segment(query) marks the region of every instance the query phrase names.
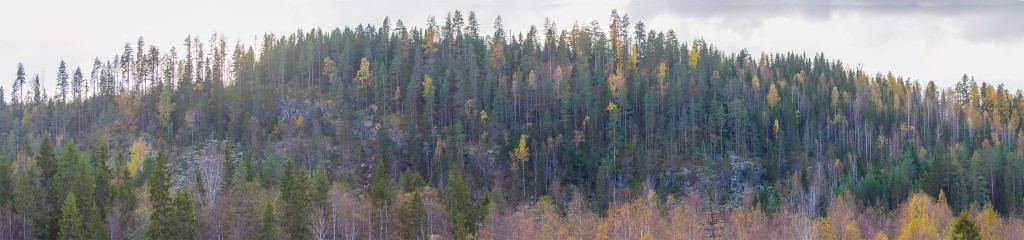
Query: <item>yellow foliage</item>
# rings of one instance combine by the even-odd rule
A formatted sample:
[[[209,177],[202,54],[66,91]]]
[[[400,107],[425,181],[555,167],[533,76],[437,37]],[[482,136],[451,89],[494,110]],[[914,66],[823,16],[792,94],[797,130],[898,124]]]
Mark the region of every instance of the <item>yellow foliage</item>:
[[[423,90],[422,94],[424,97],[433,96],[435,90],[434,90],[432,77],[428,75],[424,75],[424,78],[422,82]]]
[[[505,59],[503,47],[503,40],[496,36],[491,39],[490,57],[489,62],[493,68],[497,69],[501,65],[505,65]]]
[[[659,93],[662,95],[666,94],[667,90],[667,85],[664,80],[666,76],[667,68],[667,66],[665,62],[661,62],[658,67],[657,82],[659,89]]]
[[[334,72],[335,62],[329,57],[325,57],[323,61],[322,74],[323,76],[327,76],[328,77],[330,82],[334,82]]]
[[[842,238],[844,240],[858,240],[863,239],[861,236],[860,229],[856,221],[851,221],[845,225],[843,229]]]
[[[1002,231],[1002,220],[998,213],[993,209],[992,203],[986,203],[983,208],[981,212],[978,213],[977,218],[977,222],[980,229],[982,239],[1004,239],[1001,233]]]
[[[777,136],[778,138],[780,131],[779,119],[775,119],[773,125],[773,131],[776,137]]]
[[[528,76],[528,82],[531,88],[536,88],[536,84],[535,75],[534,71],[531,70]]]
[[[907,239],[936,239],[940,238],[938,225],[935,220],[935,214],[931,206],[933,203],[931,198],[925,194],[921,193],[917,193],[912,195],[904,207],[900,220],[901,224],[898,239],[902,240]]]
[[[295,121],[295,125],[297,129],[302,129],[304,126],[306,122],[305,117],[300,115],[300,117],[299,115]]]
[[[524,162],[528,159],[529,155],[528,151],[527,140],[528,136],[524,134],[520,136],[520,139],[518,145],[518,147],[511,153],[511,157],[519,162]]]
[[[888,240],[888,237],[883,233],[879,231],[875,235],[872,239],[875,240]]]
[[[699,49],[701,45],[701,41],[694,41],[693,47],[691,49],[689,53],[689,59],[688,63],[691,68],[696,68],[696,66],[700,58],[700,54],[698,50]]]
[[[360,67],[358,71],[357,72],[356,77],[359,82],[360,86],[359,87],[364,89],[366,85],[370,78],[372,78],[372,74],[370,68],[370,64],[366,58],[365,57],[361,59]]]
[[[617,95],[618,94],[618,90],[624,83],[624,78],[622,75],[622,66],[620,65],[616,70],[616,71],[609,76],[607,80],[607,82],[611,91],[613,95]]]
[[[437,35],[437,31],[435,27],[429,27],[426,32],[421,47],[424,51],[424,52],[428,54],[438,50],[437,49],[434,45],[434,42]]]
[[[769,91],[767,96],[766,97],[767,102],[769,106],[769,107],[773,107],[777,106],[780,100],[779,94],[775,84],[773,82],[769,87]]]
[[[609,102],[609,103],[606,109],[609,111],[612,111],[617,109],[617,105],[613,102]]]
[[[131,176],[133,176],[141,169],[139,169],[142,165],[143,162],[148,155],[149,147],[147,143],[141,139],[136,139],[138,140],[134,141],[130,148],[130,160],[127,167]]]
[[[480,117],[482,124],[486,124],[488,119],[489,119],[487,112],[485,110],[481,110],[480,115]]]
[[[751,81],[751,88],[756,89],[758,89],[760,86],[759,79],[757,75],[754,75]]]
[[[832,235],[833,229],[833,223],[832,225],[831,220],[829,217],[825,217],[820,219],[820,237],[823,239],[829,240],[833,240],[837,239],[836,237]]]
[[[940,189],[940,191],[938,195],[937,201],[936,203],[938,204],[945,205],[949,204],[946,202],[948,202],[947,198],[944,192],[944,190]]]
[[[598,224],[595,235],[595,239],[600,240],[606,240],[610,239],[609,234],[609,221],[602,221]]]

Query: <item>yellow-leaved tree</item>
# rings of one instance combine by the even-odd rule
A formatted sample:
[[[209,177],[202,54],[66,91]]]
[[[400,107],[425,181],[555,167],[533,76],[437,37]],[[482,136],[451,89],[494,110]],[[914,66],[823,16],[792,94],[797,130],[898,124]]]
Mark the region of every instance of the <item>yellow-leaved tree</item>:
[[[141,138],[134,141],[130,148],[130,160],[127,167],[131,176],[135,176],[135,174],[139,171],[141,166],[145,159],[148,155],[149,147],[147,143]]]
[[[773,82],[769,87],[769,91],[766,97],[767,102],[768,106],[773,108],[778,105],[778,104],[780,100],[779,94],[775,84]]]
[[[367,59],[366,57],[362,58],[360,63],[360,67],[356,74],[356,78],[360,84],[358,88],[362,89],[366,87],[367,81],[372,78],[372,74],[370,68],[370,64]]]
[[[932,210],[936,209],[931,205],[935,204],[929,196],[923,193],[914,193],[909,199],[901,211],[900,226],[899,235],[898,239],[902,240],[913,239],[937,239],[941,238],[939,231],[939,227],[936,221],[936,213]]]
[[[661,95],[665,95],[667,92],[667,84],[665,83],[665,79],[667,71],[667,66],[665,62],[661,62],[658,67],[657,81],[658,87],[658,93]]]
[[[999,214],[994,209],[991,203],[986,203],[981,211],[976,217],[976,221],[980,227],[981,239],[1009,239],[1002,235],[1003,221]]]
[[[528,160],[529,156],[528,148],[527,143],[528,136],[524,134],[520,137],[517,148],[514,149],[512,153],[510,153],[511,158],[514,160],[513,164],[513,168],[518,168],[517,166],[523,164]]]

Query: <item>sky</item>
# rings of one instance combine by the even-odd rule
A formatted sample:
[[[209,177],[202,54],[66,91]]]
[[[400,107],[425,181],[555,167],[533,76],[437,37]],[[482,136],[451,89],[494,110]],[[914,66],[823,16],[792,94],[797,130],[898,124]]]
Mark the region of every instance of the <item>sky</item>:
[[[429,16],[436,16],[441,23],[447,14],[456,10],[477,13],[484,33],[492,33],[492,21],[500,14],[506,29],[515,33],[524,32],[532,25],[542,26],[548,17],[561,29],[598,20],[605,29],[612,9],[627,15],[632,23],[644,22],[648,30],[665,31],[673,29],[682,40],[702,39],[726,52],[738,52],[745,49],[754,54],[792,51],[810,56],[819,53],[853,67],[861,66],[870,73],[887,72],[924,82],[934,81],[941,86],[951,86],[965,74],[990,83],[1001,83],[1012,89],[1024,89],[1024,0],[943,1],[939,0],[859,0],[820,1],[802,0],[720,0],[708,1],[686,0],[424,0],[410,1],[388,0],[292,0],[288,1],[246,0],[33,0],[5,2],[0,21],[0,86],[9,90],[19,62],[24,64],[29,78],[38,73],[52,93],[60,60],[66,61],[70,72],[80,66],[88,76],[94,57],[105,61],[124,51],[125,42],[134,44],[141,35],[148,45],[156,45],[165,51],[173,47],[180,48],[189,34],[208,40],[214,33],[225,35],[230,45],[238,41],[249,43],[265,33],[288,34],[300,29],[320,28],[325,30],[362,24],[380,25],[386,15],[409,26],[424,27]]]

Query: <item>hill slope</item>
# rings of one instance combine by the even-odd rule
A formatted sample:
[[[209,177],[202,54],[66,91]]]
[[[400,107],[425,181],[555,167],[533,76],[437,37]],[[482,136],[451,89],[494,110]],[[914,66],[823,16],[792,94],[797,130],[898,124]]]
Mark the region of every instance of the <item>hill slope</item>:
[[[649,30],[613,13],[610,25],[579,25],[560,30],[552,23],[511,36],[497,19],[494,34],[480,33],[476,17],[456,12],[441,23],[413,29],[399,22],[323,31],[319,29],[282,36],[267,34],[259,46],[228,45],[223,38],[186,38],[183,45],[168,49],[128,43],[120,56],[84,69],[59,68],[57,96],[47,97],[22,71],[0,109],[0,130],[3,153],[0,199],[12,216],[27,215],[32,233],[41,238],[57,237],[58,217],[67,192],[74,192],[86,223],[115,217],[132,220],[118,225],[87,227],[129,236],[142,233],[148,218],[152,234],[170,230],[153,228],[153,221],[163,219],[161,204],[196,203],[198,219],[171,226],[202,234],[266,234],[304,238],[332,229],[310,223],[342,208],[363,207],[361,229],[344,232],[361,238],[492,235],[494,223],[515,218],[515,214],[488,213],[488,206],[510,211],[524,205],[542,215],[558,209],[568,217],[593,211],[610,217],[600,224],[616,224],[613,217],[629,206],[644,207],[671,196],[687,204],[707,205],[708,212],[683,213],[712,222],[728,212],[778,213],[811,226],[811,215],[830,213],[835,206],[898,210],[905,199],[949,208],[938,223],[944,227],[951,214],[991,204],[984,213],[1020,214],[1024,197],[1024,133],[1020,116],[1024,111],[1024,94],[966,77],[951,89],[892,75],[867,73],[821,55],[724,53],[701,40],[682,41],[674,33]],[[282,209],[279,229],[271,216],[267,228],[229,225],[237,217],[256,219],[269,212],[265,205]],[[164,175],[176,200],[159,203],[153,178]],[[890,226],[851,226],[868,236],[879,231],[895,236]],[[152,215],[140,214],[134,209],[152,204]],[[161,158],[169,164],[168,174],[159,170]],[[425,220],[448,223],[425,228]],[[96,182],[66,189],[79,181]]]

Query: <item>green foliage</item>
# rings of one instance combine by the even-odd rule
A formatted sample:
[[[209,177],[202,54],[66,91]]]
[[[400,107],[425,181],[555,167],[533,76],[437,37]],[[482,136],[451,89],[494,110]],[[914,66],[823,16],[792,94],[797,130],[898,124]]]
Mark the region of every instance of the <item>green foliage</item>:
[[[412,198],[408,201],[402,203],[398,210],[398,219],[401,225],[401,232],[404,239],[427,239],[427,214],[424,202],[419,192],[412,192]]]
[[[951,234],[950,239],[963,240],[980,240],[981,238],[980,231],[977,225],[971,217],[964,212],[954,219],[953,223],[953,229]]]
[[[330,182],[326,175],[326,172],[323,167],[317,167],[313,173],[313,185],[310,194],[310,199],[314,205],[317,209],[322,210],[326,209],[328,204],[328,196],[330,189]]]
[[[401,190],[406,193],[418,191],[421,188],[427,186],[427,184],[423,177],[419,173],[414,171],[410,168],[407,168],[399,177],[399,185]]]
[[[266,206],[263,212],[263,217],[260,226],[256,232],[255,237],[257,239],[277,239],[277,235],[276,231],[277,225],[275,221],[276,216],[275,215],[273,206],[270,201],[267,201]]]
[[[12,171],[11,167],[12,163],[6,160],[6,153],[0,151],[0,206],[5,206],[12,202],[13,196],[13,190]]]
[[[496,22],[494,35],[481,36],[474,16],[466,26],[456,12],[447,25],[416,28],[365,25],[282,35],[268,34],[258,47],[239,43],[230,58],[222,40],[205,44],[191,35],[173,51],[127,47],[119,59],[95,60],[87,85],[80,70],[68,82],[67,65],[57,69],[57,98],[47,97],[37,81],[26,87],[27,75],[21,63],[9,93],[11,104],[0,104],[0,205],[10,203],[38,239],[57,239],[59,211],[68,193],[74,193],[88,239],[102,237],[107,213],[114,213],[151,239],[175,238],[190,231],[167,230],[179,219],[197,218],[179,210],[179,199],[195,197],[198,204],[227,195],[232,199],[211,203],[241,205],[257,191],[280,191],[279,217],[269,209],[263,238],[308,237],[309,211],[327,209],[335,200],[330,197],[332,179],[362,193],[375,207],[369,226],[387,229],[392,205],[399,204],[402,225],[420,226],[415,202],[400,194],[422,194],[424,186],[440,187],[455,239],[472,236],[488,203],[507,211],[543,195],[564,196],[561,189],[578,189],[588,202],[584,205],[600,213],[653,188],[659,196],[688,194],[695,170],[717,165],[722,172],[742,173],[755,186],[751,203],[771,214],[789,211],[786,199],[803,199],[812,192],[817,203],[848,189],[861,204],[891,211],[913,192],[946,193],[955,212],[988,203],[1005,215],[1019,215],[1024,204],[1024,165],[1022,157],[1024,95],[1000,85],[977,82],[966,74],[954,87],[944,88],[892,74],[870,73],[818,54],[810,57],[800,53],[728,54],[701,40],[686,42],[670,31],[629,34],[622,18],[614,17],[615,30],[589,24],[558,30],[552,22],[546,42],[538,43],[536,31],[519,38]],[[150,148],[186,153],[192,148],[220,139],[246,147],[237,160],[228,144],[223,145],[223,182],[218,196],[171,194],[171,180],[196,171],[194,162],[169,163],[162,150],[154,157]],[[245,219],[254,206],[223,209],[231,220]],[[405,237],[425,237],[423,231],[400,233]],[[734,171],[740,166],[752,166],[752,172]],[[138,199],[136,192],[145,188],[148,196]],[[403,168],[396,184],[392,175]],[[733,189],[715,189],[730,195]]]
[[[393,202],[394,196],[393,194],[394,190],[394,183],[390,176],[388,175],[382,158],[378,157],[376,162],[373,166],[374,169],[372,179],[367,188],[370,198],[374,205],[379,207],[389,205]]]
[[[171,185],[170,172],[167,166],[167,158],[163,149],[160,149],[154,163],[152,172],[150,174],[148,183],[149,187],[149,200],[153,209],[149,219],[149,226],[146,232],[147,237],[151,239],[174,239],[176,232],[172,227],[174,223],[175,213],[174,206],[172,206],[172,202],[170,190]]]
[[[309,195],[310,185],[310,179],[308,170],[303,166],[298,174],[293,174],[290,160],[289,161],[285,170],[284,181],[282,188],[282,199],[285,204],[281,222],[284,224],[284,229],[289,238],[294,239],[308,239],[310,236],[309,223],[309,216],[311,212],[310,193]]]
[[[173,219],[171,221],[167,229],[171,239],[198,239],[199,235],[196,214],[194,209],[194,205],[190,191],[181,191],[176,194],[174,201],[171,215]]]
[[[69,191],[66,196],[63,204],[60,209],[61,213],[61,217],[58,224],[59,227],[58,238],[63,240],[70,239],[86,239],[83,228],[84,228],[82,216],[80,215],[77,203],[77,199],[74,193]]]

